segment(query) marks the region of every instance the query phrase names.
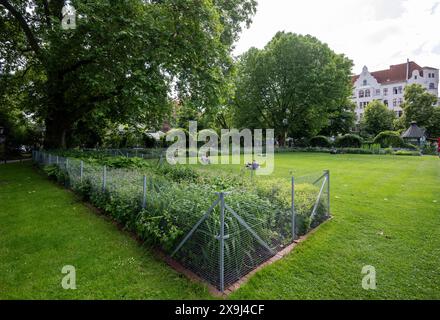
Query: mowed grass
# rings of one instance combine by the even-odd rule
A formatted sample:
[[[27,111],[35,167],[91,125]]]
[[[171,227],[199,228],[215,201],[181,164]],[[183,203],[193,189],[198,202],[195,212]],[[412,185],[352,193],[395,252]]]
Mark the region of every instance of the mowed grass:
[[[0,166],[0,299],[192,299],[211,298],[205,286],[193,283],[167,266],[148,249],[141,246],[127,234],[121,231],[113,224],[86,207],[71,193],[57,186],[35,171],[30,164],[9,164]],[[65,265],[72,265],[76,267],[77,290],[64,290],[61,285],[62,278],[66,275],[60,272]]]
[[[257,273],[247,284],[231,295],[231,299],[440,299],[440,159],[436,157],[413,157],[309,154],[281,154],[276,156],[276,165],[273,177],[288,179],[292,172],[296,175],[310,174],[327,169],[331,170],[331,210],[334,218],[298,247],[289,256]],[[374,266],[377,274],[377,290],[363,290],[361,269],[366,265]],[[219,170],[237,171],[238,167],[214,166]]]
[[[314,174],[326,169],[331,169],[331,209],[334,219],[324,225],[288,256],[254,275],[248,283],[231,295],[230,299],[440,299],[440,160],[435,157],[407,157],[352,155],[338,155],[293,153],[277,155],[274,175],[255,179],[280,178],[288,179],[292,171],[295,176]],[[113,225],[85,207],[71,194],[49,182],[26,165],[0,165],[0,298],[147,298],[172,299],[189,298],[200,299],[211,298],[203,286],[192,283],[177,274]],[[67,264],[76,265],[78,274],[78,291],[61,290],[61,267]],[[367,265],[375,266],[377,274],[377,290],[364,290],[361,285],[363,276],[360,271]],[[243,166],[212,166],[203,169],[238,173]]]

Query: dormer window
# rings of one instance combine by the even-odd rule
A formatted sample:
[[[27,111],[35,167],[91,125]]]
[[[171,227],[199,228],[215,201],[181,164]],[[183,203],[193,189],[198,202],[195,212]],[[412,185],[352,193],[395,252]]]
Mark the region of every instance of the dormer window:
[[[367,80],[363,80],[363,86],[367,86],[368,84]]]

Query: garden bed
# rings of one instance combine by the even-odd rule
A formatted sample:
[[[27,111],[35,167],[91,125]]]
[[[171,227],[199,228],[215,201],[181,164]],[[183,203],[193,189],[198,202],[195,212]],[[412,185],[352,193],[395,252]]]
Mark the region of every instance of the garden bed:
[[[159,248],[200,277],[222,291],[292,244],[293,238],[304,235],[329,217],[328,175],[302,177],[292,186],[290,179],[257,181],[251,180],[248,175],[223,175],[203,173],[186,166],[159,165],[136,158],[104,158],[87,161],[39,152],[34,154],[34,160],[41,164],[48,175],[81,195],[83,199],[90,202],[148,243]],[[294,211],[292,207],[292,189],[294,185]]]

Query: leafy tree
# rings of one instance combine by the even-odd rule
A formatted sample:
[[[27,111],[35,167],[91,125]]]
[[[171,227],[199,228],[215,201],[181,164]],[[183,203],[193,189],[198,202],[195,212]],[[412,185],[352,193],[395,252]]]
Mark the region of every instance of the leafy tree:
[[[395,116],[394,112],[388,109],[388,107],[383,103],[377,100],[373,100],[375,101],[370,102],[365,109],[364,116],[361,122],[361,130],[367,134],[375,136],[384,131],[388,131],[393,129],[393,123]]]
[[[231,64],[230,52],[233,43],[237,38],[243,22],[249,24],[256,7],[256,0],[215,0],[209,1],[187,0],[128,0],[124,1],[108,0],[91,1],[71,0],[78,14],[76,29],[61,29],[63,0],[0,0],[0,74],[21,77],[21,86],[13,93],[18,94],[27,93],[27,101],[23,103],[23,110],[44,122],[46,129],[46,147],[66,146],[78,123],[85,119],[105,119],[112,123],[141,123],[151,127],[158,127],[170,111],[168,100],[171,91],[181,99],[188,99],[206,109],[217,104],[221,98],[225,75],[230,72]],[[6,83],[7,87],[13,90],[11,83]]]
[[[440,138],[440,107],[438,106],[439,107],[435,107],[433,112],[429,126],[427,126],[427,130],[430,137],[435,138]]]
[[[287,134],[294,138],[315,136],[321,129],[328,125],[330,117],[341,110],[351,94],[352,89],[350,79],[352,62],[344,56],[334,53],[329,47],[310,35],[305,36],[289,33],[280,32],[261,50],[253,48],[241,56],[237,64],[237,73],[235,81],[236,91],[233,103],[235,111],[235,122],[239,127],[256,128],[274,128],[279,141],[284,143],[284,138]]]
[[[413,84],[406,87],[405,90],[404,97],[405,101],[402,107],[404,110],[404,120],[407,127],[412,123],[410,122],[416,121],[419,126],[425,127],[429,126],[434,111],[434,107],[437,102],[437,97],[427,92],[425,88],[418,84]]]
[[[340,134],[345,134],[350,132],[355,125],[356,116],[355,113],[356,104],[350,101],[348,101],[340,107],[329,115],[328,125],[324,129],[320,130],[322,135],[331,136],[336,136]]]
[[[436,106],[437,102],[437,97],[429,93],[423,86],[417,84],[413,84],[406,87],[404,95],[405,101],[402,107],[404,111],[404,114],[402,118],[402,123],[406,130],[413,121],[417,122],[418,126],[426,128],[429,135],[435,137],[440,133],[440,123],[439,119],[440,107]]]

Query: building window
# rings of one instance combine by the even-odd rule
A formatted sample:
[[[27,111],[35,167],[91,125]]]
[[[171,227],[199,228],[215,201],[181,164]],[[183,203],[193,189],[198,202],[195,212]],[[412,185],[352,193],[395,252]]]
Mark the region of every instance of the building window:
[[[393,87],[393,94],[396,95],[398,94],[398,88],[397,87]]]
[[[371,96],[371,92],[368,88],[366,91],[365,89],[365,97],[370,97]]]
[[[364,91],[363,90],[359,90],[359,98],[363,98],[364,96]]]
[[[393,107],[397,107],[397,99],[393,99]]]
[[[399,98],[398,103],[399,106],[403,104],[403,99],[401,98]]]
[[[363,80],[363,86],[367,86],[368,84],[367,80]]]
[[[398,88],[398,93],[401,94],[402,94],[403,90],[403,88],[404,87],[400,86]]]
[[[387,106],[389,106],[388,100],[384,100],[384,104]]]
[[[376,89],[376,96],[380,96],[381,92],[381,90],[380,89]]]
[[[434,83],[430,83],[429,85],[429,89],[435,89],[435,84]]]
[[[383,91],[384,96],[387,96],[388,94],[388,88],[384,88]]]
[[[417,74],[415,77],[415,80],[419,79],[418,78]]]

